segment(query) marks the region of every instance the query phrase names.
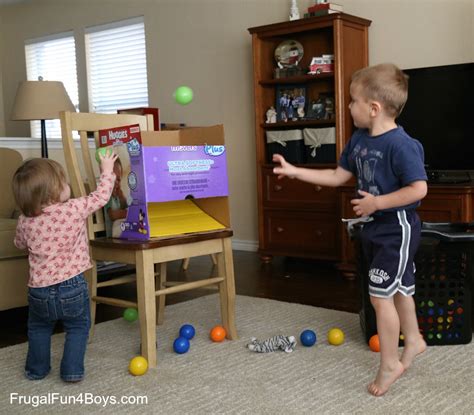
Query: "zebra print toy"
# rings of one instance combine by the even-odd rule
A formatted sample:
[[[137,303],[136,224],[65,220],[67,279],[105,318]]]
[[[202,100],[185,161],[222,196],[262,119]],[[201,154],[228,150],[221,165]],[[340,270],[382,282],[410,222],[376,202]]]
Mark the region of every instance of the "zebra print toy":
[[[286,351],[284,352],[289,353],[293,351],[296,345],[296,340],[294,336],[288,336],[278,335],[262,341],[258,341],[255,337],[251,338],[251,342],[246,346],[251,350],[260,353],[266,353],[281,350]]]

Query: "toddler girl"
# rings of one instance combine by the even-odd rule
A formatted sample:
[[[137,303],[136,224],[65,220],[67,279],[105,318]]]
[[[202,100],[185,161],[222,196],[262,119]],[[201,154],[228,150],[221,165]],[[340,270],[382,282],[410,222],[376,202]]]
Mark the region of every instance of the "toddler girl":
[[[61,378],[67,382],[78,382],[84,378],[84,359],[90,323],[88,287],[83,272],[92,267],[89,251],[86,221],[88,215],[103,207],[110,197],[114,182],[113,166],[117,156],[113,154],[100,156],[102,171],[97,189],[86,197],[70,199],[71,194],[64,170],[60,164],[50,159],[38,158],[26,161],[14,174],[12,186],[15,199],[22,213],[19,217],[14,242],[19,249],[28,249],[30,272],[28,287],[29,314],[28,319],[28,351],[25,368],[26,377],[32,380],[43,379],[50,371],[50,350],[51,336],[57,320],[61,320],[66,336],[60,371]]]

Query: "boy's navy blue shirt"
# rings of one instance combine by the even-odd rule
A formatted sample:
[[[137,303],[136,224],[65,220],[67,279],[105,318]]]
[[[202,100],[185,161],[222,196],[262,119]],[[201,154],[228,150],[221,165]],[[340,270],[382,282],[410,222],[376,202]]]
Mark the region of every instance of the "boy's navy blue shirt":
[[[424,151],[420,142],[407,134],[402,127],[398,127],[378,136],[370,136],[367,129],[360,129],[355,132],[341,154],[339,165],[343,168],[353,173],[357,179],[357,188],[376,196],[391,193],[416,181],[428,179],[424,166]],[[385,212],[409,209],[413,209],[420,205],[419,201],[409,205],[386,209]]]

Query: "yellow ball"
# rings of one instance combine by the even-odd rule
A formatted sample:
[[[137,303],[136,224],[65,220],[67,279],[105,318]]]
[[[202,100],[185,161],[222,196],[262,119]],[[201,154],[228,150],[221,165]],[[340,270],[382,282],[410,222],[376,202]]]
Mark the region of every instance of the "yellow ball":
[[[338,328],[333,328],[329,330],[328,335],[328,342],[332,345],[341,345],[344,341],[344,335],[343,331]]]
[[[129,364],[129,371],[132,375],[136,376],[140,376],[146,373],[148,369],[148,363],[146,359],[141,356],[137,356],[132,359],[131,360]]]

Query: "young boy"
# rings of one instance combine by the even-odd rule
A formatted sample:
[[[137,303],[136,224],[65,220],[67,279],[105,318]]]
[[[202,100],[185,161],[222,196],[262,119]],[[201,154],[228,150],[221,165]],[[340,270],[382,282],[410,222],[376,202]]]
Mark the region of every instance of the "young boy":
[[[420,240],[421,223],[415,209],[427,192],[427,178],[424,166],[424,152],[421,144],[410,136],[395,122],[407,99],[408,77],[393,64],[381,64],[359,70],[353,74],[350,88],[351,102],[349,106],[354,123],[357,129],[343,151],[337,168],[321,170],[298,168],[286,162],[281,155],[273,155],[273,161],[281,164],[273,170],[280,178],[285,176],[324,186],[340,186],[356,175],[359,198],[351,200],[356,216],[368,218],[361,233],[362,243],[369,267],[369,295],[377,316],[377,329],[380,341],[381,357],[380,366],[374,381],[368,385],[369,392],[377,397],[383,395],[411,364],[417,354],[422,353],[427,346],[419,332],[413,296],[415,288],[413,259]],[[400,328],[404,336],[405,347],[400,360],[398,353]]]

